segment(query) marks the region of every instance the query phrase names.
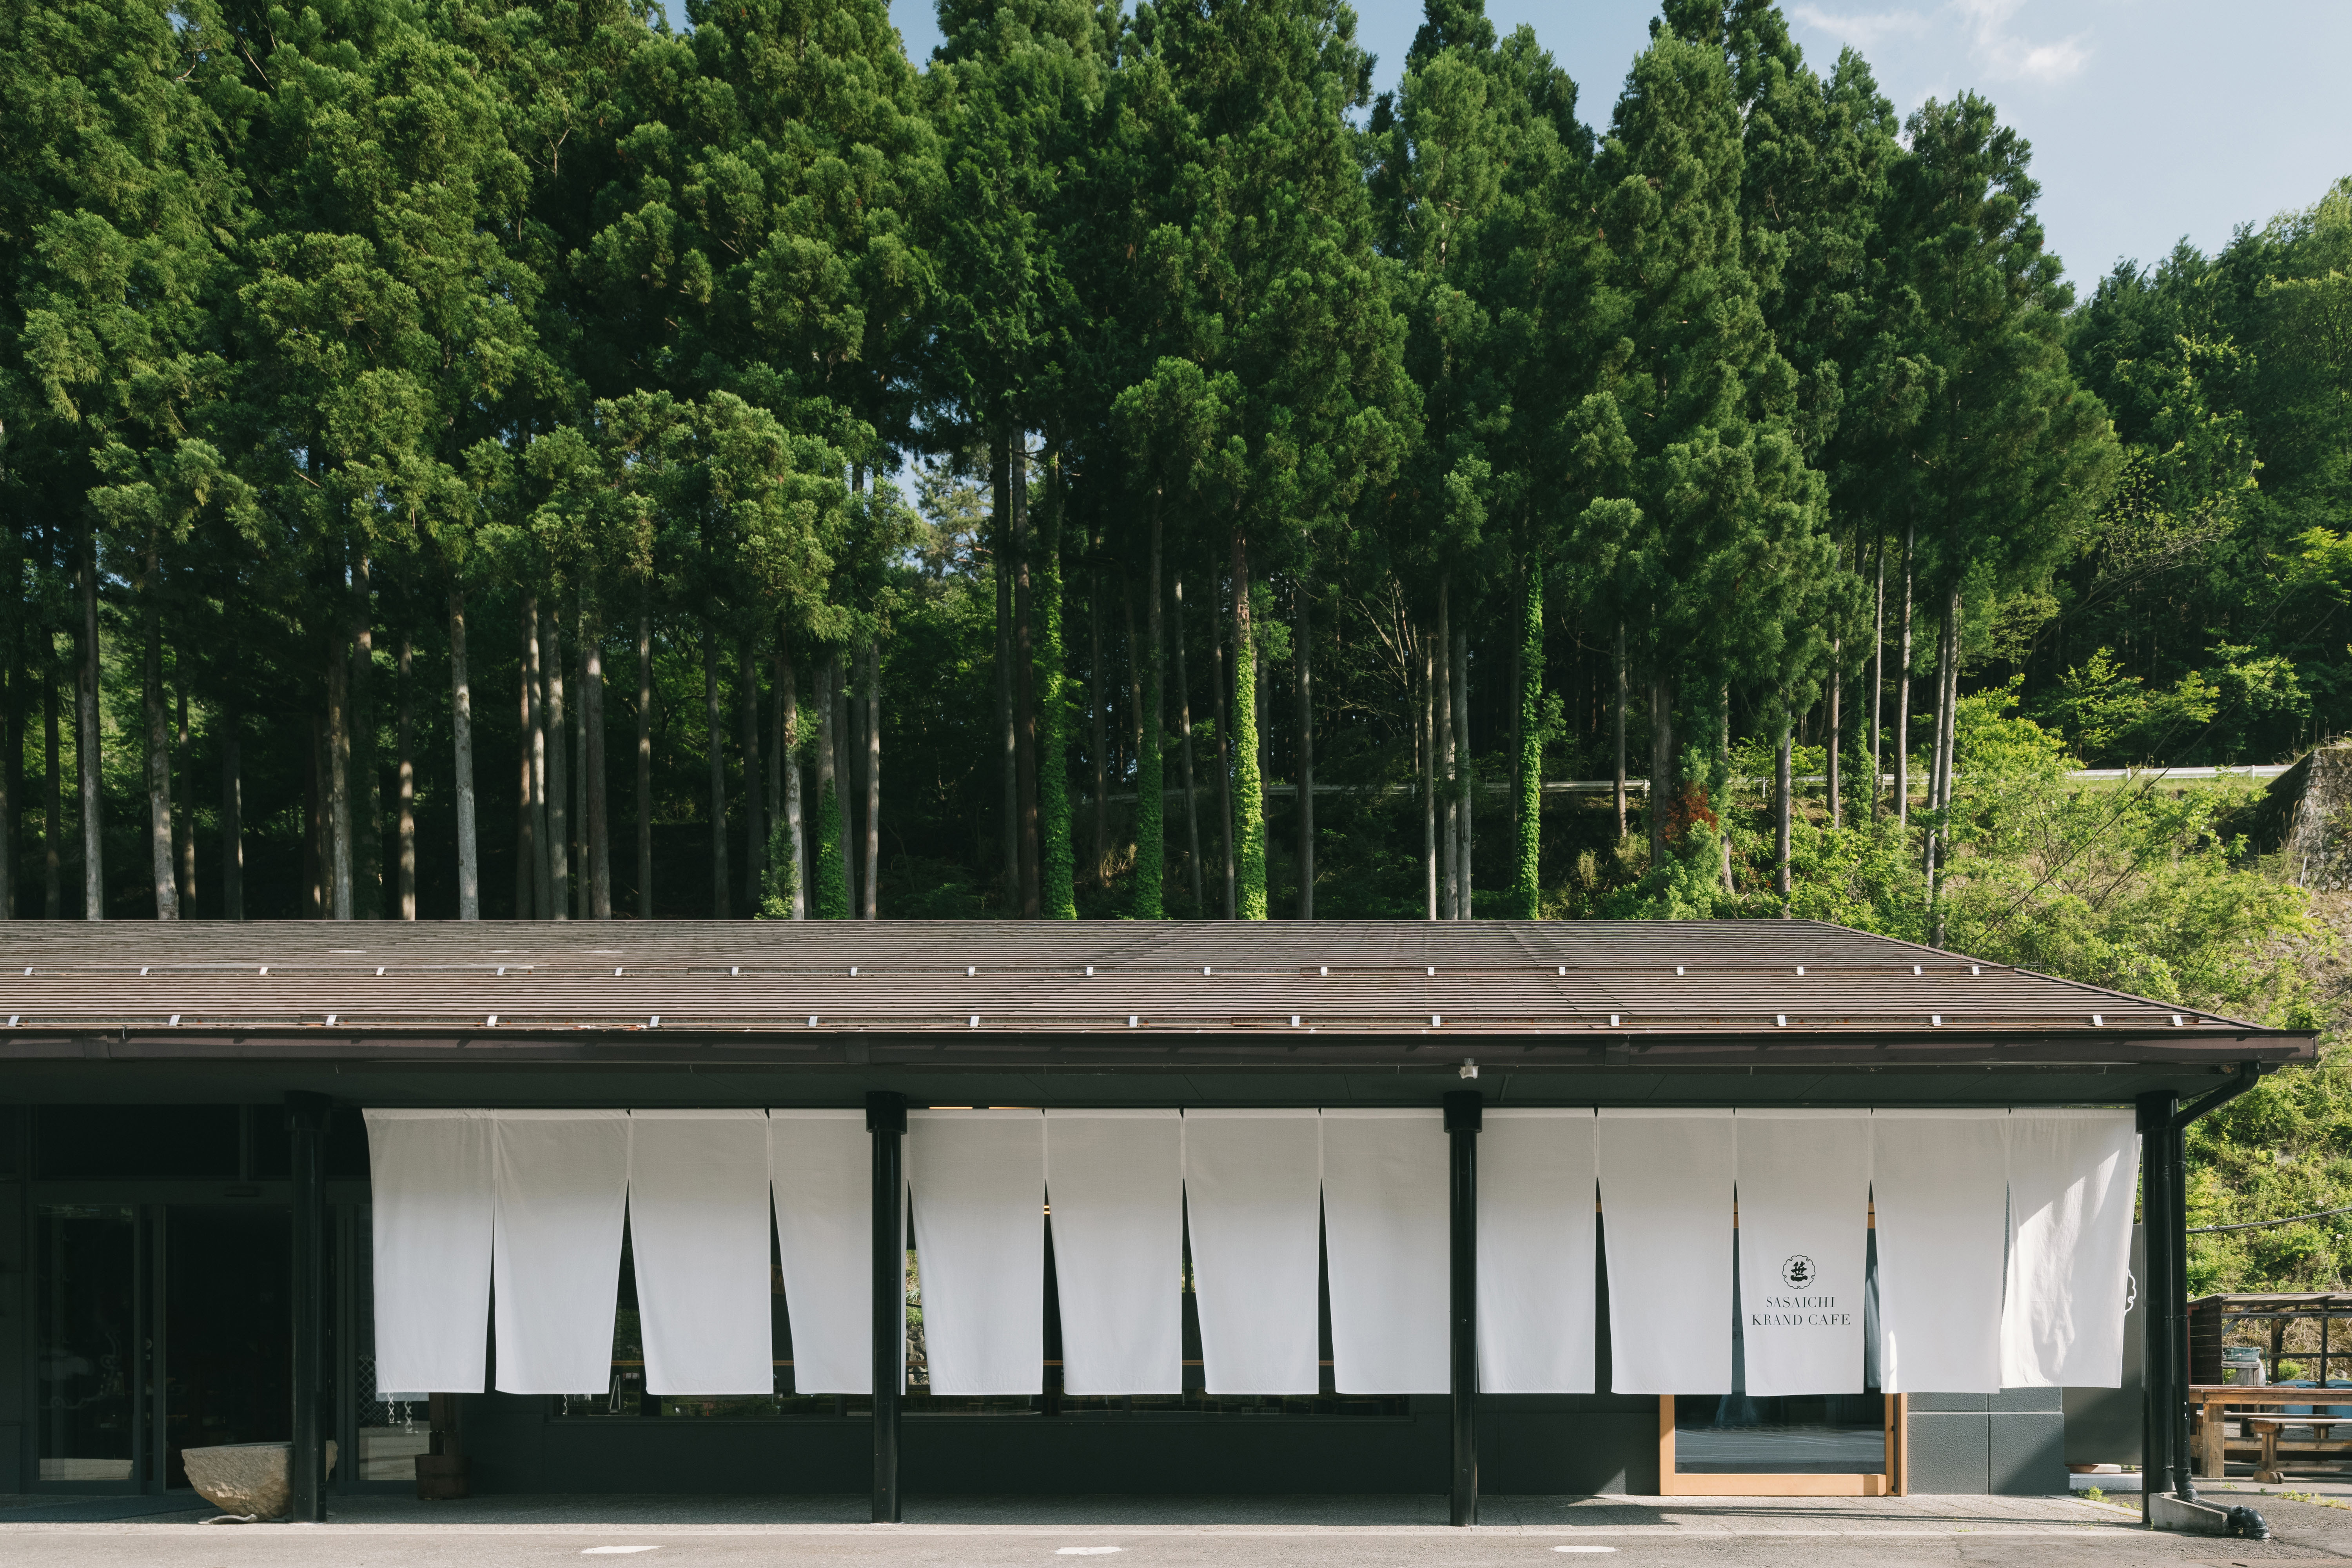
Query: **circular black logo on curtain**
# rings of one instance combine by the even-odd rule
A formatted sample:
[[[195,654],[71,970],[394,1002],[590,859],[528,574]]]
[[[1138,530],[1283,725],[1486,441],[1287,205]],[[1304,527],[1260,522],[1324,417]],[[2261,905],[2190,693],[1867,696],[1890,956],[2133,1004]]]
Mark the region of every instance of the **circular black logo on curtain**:
[[[1816,1267],[1811,1258],[1803,1255],[1796,1255],[1785,1259],[1780,1274],[1785,1283],[1792,1289],[1803,1289],[1814,1284],[1817,1278]]]

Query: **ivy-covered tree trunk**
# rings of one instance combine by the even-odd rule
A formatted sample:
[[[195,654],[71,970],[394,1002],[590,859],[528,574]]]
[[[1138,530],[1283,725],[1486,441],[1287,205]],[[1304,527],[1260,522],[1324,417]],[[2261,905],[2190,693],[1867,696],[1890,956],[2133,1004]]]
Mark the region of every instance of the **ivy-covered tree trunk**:
[[[404,630],[397,657],[398,703],[395,736],[396,763],[395,891],[397,918],[409,922],[416,920],[416,852],[415,737],[414,636]]]
[[[1425,920],[1435,921],[1441,918],[1438,785],[1440,777],[1437,757],[1442,722],[1435,697],[1438,665],[1434,640],[1424,627],[1421,644],[1419,725],[1423,826],[1423,864],[1425,886]]]
[[[44,917],[55,921],[62,917],[62,872],[64,825],[58,684],[53,674],[45,668],[42,673],[45,779],[43,849],[44,869]],[[232,819],[224,806],[223,820],[225,826]]]
[[[1542,752],[1544,737],[1543,668],[1544,567],[1539,554],[1528,563],[1522,602],[1518,705],[1519,725],[1517,790],[1517,861],[1514,887],[1517,911],[1522,920],[1540,918],[1539,868]]]
[[[572,854],[571,752],[559,597],[553,597],[541,607],[541,645],[545,689],[541,730],[545,738],[544,826],[547,900],[541,918],[568,921],[572,912]]]
[[[354,917],[362,920],[382,920],[384,905],[381,774],[378,757],[373,658],[374,603],[372,588],[372,561],[362,551],[353,563],[350,716],[352,809],[353,817]]]
[[[1160,572],[1164,531],[1160,499],[1156,494],[1151,500],[1147,581],[1147,640],[1134,661],[1140,689],[1137,708],[1139,736],[1137,750],[1137,857],[1131,908],[1134,919],[1157,921],[1164,918],[1165,795],[1160,676],[1161,624],[1160,603]],[[1135,632],[1130,611],[1129,627],[1131,640]]]
[[[635,782],[637,903],[639,919],[652,920],[654,906],[652,827],[653,811],[651,724],[653,698],[650,586],[640,601],[635,640],[637,679],[635,749]]]
[[[1613,798],[1617,839],[1622,843],[1628,836],[1628,725],[1629,681],[1626,656],[1624,623],[1621,617],[1615,626],[1612,649],[1613,705]]]
[[[1232,700],[1226,670],[1233,662],[1226,627],[1220,626],[1213,641],[1214,654],[1213,715],[1217,737],[1220,823],[1220,845],[1223,889],[1222,916],[1229,921],[1237,917],[1235,865],[1231,720]]]
[[[1787,903],[1792,891],[1792,767],[1790,722],[1784,696],[1778,701],[1779,711],[1775,784],[1776,890],[1782,902],[1784,919],[1788,914]]]
[[[797,698],[796,669],[791,655],[790,632],[779,627],[776,685],[780,740],[778,766],[782,776],[782,810],[789,847],[789,919],[807,920],[809,908],[807,867],[809,863],[803,784],[801,718]]]
[[[453,782],[457,829],[458,918],[463,921],[480,920],[480,879],[465,598],[462,587],[452,587],[449,595],[450,675],[452,690]],[[225,821],[225,894],[230,919],[242,918],[241,850],[232,821]],[[232,761],[225,760],[224,802],[238,794],[238,787],[226,775]]]
[[[1267,918],[1263,775],[1259,752],[1256,653],[1253,634],[1247,541],[1237,524],[1229,535],[1234,623],[1235,794],[1234,824],[1237,918],[1260,921]]]
[[[850,911],[836,769],[835,660],[828,655],[818,666],[816,704],[820,716],[817,737],[817,794],[814,850],[813,857],[814,889],[812,913],[817,919],[845,920]]]
[[[1098,570],[1090,572],[1088,579],[1088,611],[1090,643],[1089,688],[1090,749],[1093,780],[1093,853],[1088,880],[1099,890],[1106,885],[1110,855],[1108,800],[1108,763],[1107,747],[1101,607],[1102,574]]]
[[[172,761],[180,783],[173,798],[174,846],[182,913],[194,919],[199,908],[195,837],[195,788],[192,772],[194,754],[187,675],[184,671],[173,683],[177,716]],[[16,797],[12,791],[0,803],[0,842],[16,843],[8,809]],[[9,753],[12,760],[22,756],[21,732],[13,701],[6,723],[16,749]],[[13,912],[13,886],[0,887],[0,917]]]
[[[1881,820],[1885,813],[1883,727],[1885,696],[1884,658],[1885,641],[1885,537],[1882,531],[1875,542],[1872,651],[1869,667],[1868,746],[1870,767],[1869,787],[1872,821]]]
[[[1196,916],[1205,910],[1202,863],[1193,734],[1190,709],[1190,689],[1183,636],[1184,608],[1181,575],[1173,582],[1173,612],[1171,622],[1175,668],[1175,685],[1182,770],[1190,896]]]
[[[1664,668],[1654,668],[1649,684],[1651,745],[1647,795],[1650,859],[1653,868],[1663,864],[1667,852],[1667,827],[1680,794],[1675,773],[1673,730],[1673,706],[1675,692],[1673,678]]]
[[[1021,795],[1015,693],[1013,588],[1015,545],[1012,514],[1009,439],[1000,432],[992,443],[992,528],[994,551],[993,574],[996,605],[995,647],[1001,748],[1002,821],[1002,870],[1008,910],[1019,913],[1023,893],[1021,842]]]
[[[768,835],[762,783],[761,734],[759,721],[758,651],[755,639],[748,635],[740,639],[738,651],[740,747],[743,757],[742,801],[747,909],[756,914],[761,907],[765,872],[764,858]]]
[[[326,816],[328,847],[329,916],[336,921],[353,918],[353,872],[352,808],[350,783],[351,753],[348,676],[349,646],[341,635],[331,637],[327,666],[326,761],[327,764]]]
[[[868,921],[878,920],[879,814],[881,800],[881,689],[878,637],[869,635],[866,642],[863,713],[865,810],[863,832],[862,917]]]
[[[1452,673],[1454,658],[1450,609],[1450,576],[1440,580],[1436,628],[1433,700],[1435,714],[1435,776],[1441,805],[1442,866],[1438,919],[1458,919],[1462,874],[1460,860],[1459,802],[1454,788],[1457,768]]]
[[[585,806],[590,918],[602,921],[612,919],[612,889],[609,794],[604,721],[604,676],[602,657],[603,628],[593,605],[583,603],[579,639],[583,658],[581,702],[584,740],[583,763],[586,785]]]
[[[1039,642],[1037,673],[1040,721],[1037,770],[1038,777],[1041,913],[1047,919],[1076,920],[1074,845],[1067,765],[1068,710],[1061,538],[1066,500],[1056,454],[1051,460],[1040,544],[1037,605]],[[874,907],[870,880],[873,860],[869,850],[868,918]],[[869,810],[868,838],[872,844],[872,819]],[[874,799],[869,777],[869,803]]]

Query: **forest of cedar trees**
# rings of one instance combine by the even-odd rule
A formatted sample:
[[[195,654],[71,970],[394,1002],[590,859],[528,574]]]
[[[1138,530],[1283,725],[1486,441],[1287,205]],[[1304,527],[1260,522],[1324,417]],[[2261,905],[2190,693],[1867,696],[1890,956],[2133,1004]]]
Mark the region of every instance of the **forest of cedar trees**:
[[[0,14],[0,497],[13,603],[0,616],[0,914],[27,919],[1818,917],[2278,1024],[2332,1017],[2341,914],[2265,860],[2256,783],[2164,770],[2284,762],[2352,718],[2352,180],[2231,237],[2076,283],[2044,246],[2028,144],[1973,93],[1896,117],[1859,54],[1808,62],[1770,3],[1670,0],[1622,80],[1580,92],[1527,27],[1504,37],[1473,0],[1433,0],[1390,95],[1339,0],[940,0],[940,48],[918,68],[879,0],[688,0],[684,32],[645,0],[40,0]],[[2352,1204],[2352,1083],[2334,1054],[2200,1126],[2195,1217]],[[2332,1221],[2200,1239],[2197,1285],[2341,1282]]]

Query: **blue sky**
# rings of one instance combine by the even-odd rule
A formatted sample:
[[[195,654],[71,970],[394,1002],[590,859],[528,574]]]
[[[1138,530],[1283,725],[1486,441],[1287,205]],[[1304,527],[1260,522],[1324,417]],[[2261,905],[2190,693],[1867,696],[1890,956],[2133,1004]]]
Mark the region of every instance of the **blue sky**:
[[[2340,0],[1782,0],[1807,58],[1824,69],[1848,44],[1862,51],[1899,113],[1968,89],[1984,94],[2031,140],[2050,241],[2084,290],[2121,257],[2152,263],[2183,236],[2208,251],[2226,242],[2234,226],[2315,202],[2333,180],[2352,172],[2352,94],[2342,68],[2352,53],[2352,4]],[[1579,84],[1584,119],[1604,126],[1629,62],[1643,43],[1655,0],[1488,0],[1488,14],[1505,29],[1526,23]],[[1360,37],[1380,59],[1378,85],[1392,88],[1423,10],[1418,0],[1357,0]],[[939,40],[931,0],[890,0],[911,57],[923,60]]]

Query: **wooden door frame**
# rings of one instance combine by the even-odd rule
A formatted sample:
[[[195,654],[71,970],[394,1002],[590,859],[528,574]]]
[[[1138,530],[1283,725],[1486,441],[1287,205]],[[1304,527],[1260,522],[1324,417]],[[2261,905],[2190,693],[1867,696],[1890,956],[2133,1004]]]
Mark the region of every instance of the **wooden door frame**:
[[[1658,1496],[1788,1496],[1791,1497],[1898,1496],[1907,1495],[1907,1394],[1885,1394],[1885,1435],[1887,1469],[1879,1473],[1762,1474],[1719,1473],[1678,1475],[1675,1469],[1675,1394],[1659,1395]]]

